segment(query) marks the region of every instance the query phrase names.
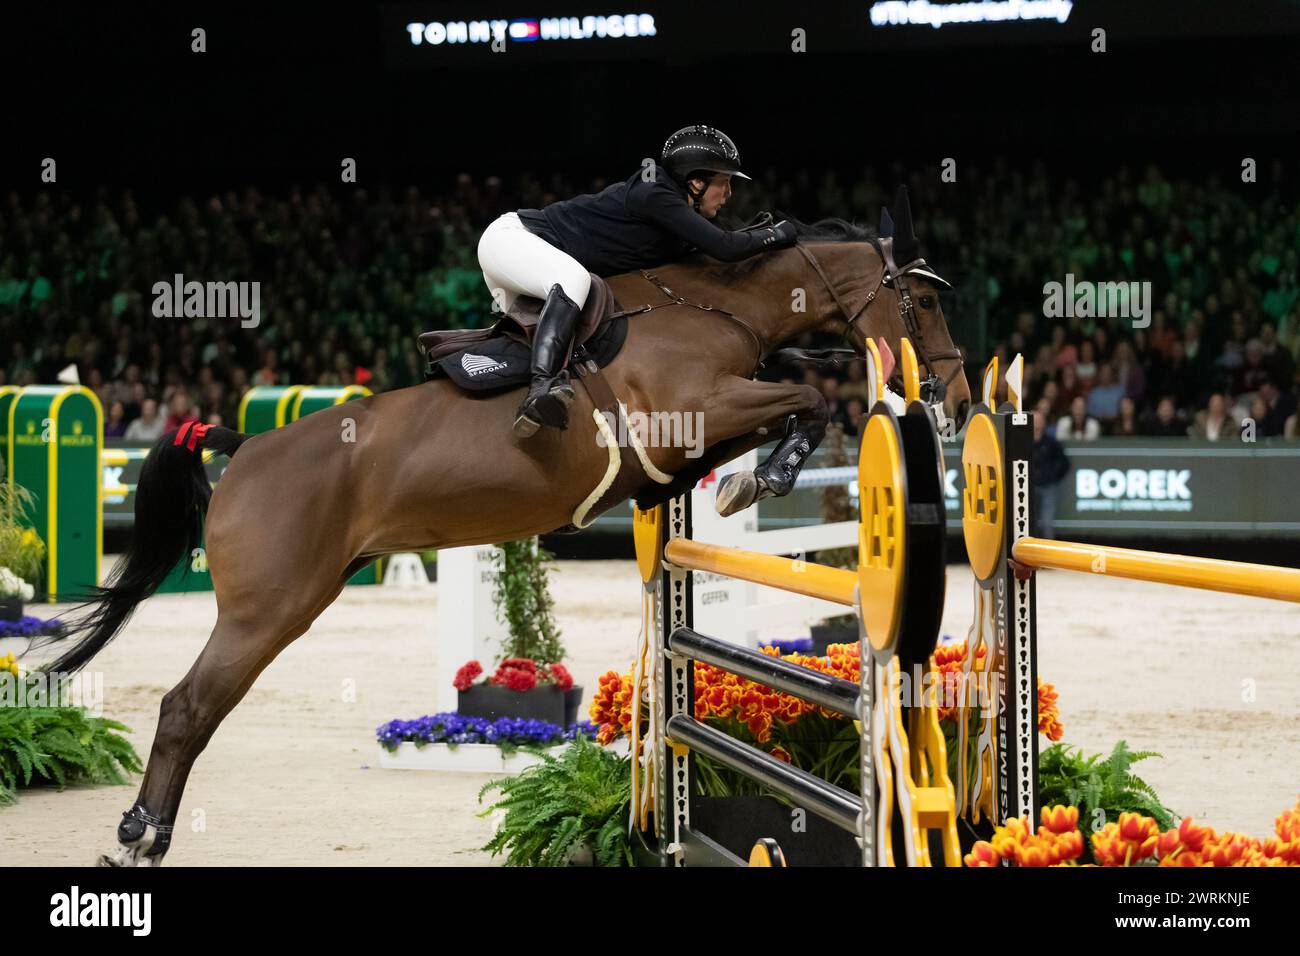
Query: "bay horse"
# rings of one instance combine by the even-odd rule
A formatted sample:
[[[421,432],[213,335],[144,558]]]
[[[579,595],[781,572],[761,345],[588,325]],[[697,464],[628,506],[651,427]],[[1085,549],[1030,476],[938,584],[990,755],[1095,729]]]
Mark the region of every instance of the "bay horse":
[[[444,377],[322,410],[279,429],[250,437],[219,427],[167,433],[154,447],[138,480],[134,540],[124,559],[72,630],[76,643],[47,669],[62,673],[79,669],[120,630],[136,607],[199,542],[202,530],[219,614],[208,642],[189,672],[161,701],[159,723],[138,797],[117,828],[118,845],[99,865],[157,865],[167,850],[189,771],[213,734],[265,667],[333,602],[353,573],[383,554],[514,541],[563,527],[606,474],[611,454],[598,441],[591,399],[579,388],[567,431],[547,429],[520,440],[512,432],[518,389],[470,395]],[[651,462],[671,483],[651,482],[645,471],[619,470],[616,498],[650,506],[692,488],[710,469],[774,438],[792,415],[815,445],[829,416],[822,393],[810,385],[755,381],[756,368],[779,346],[811,330],[841,331],[859,354],[867,336],[882,339],[894,353],[907,334],[932,380],[945,383],[944,414],[961,424],[971,394],[938,301],[939,278],[919,256],[902,192],[896,231],[882,239],[838,219],[799,228],[798,244],[736,265],[694,261],[657,268],[657,283],[635,273],[608,280],[622,306],[661,301],[669,288],[677,300],[628,320],[626,343],[602,373],[628,411],[702,413],[704,454],[692,459],[682,447],[646,447]],[[214,493],[201,466],[202,448],[233,456]]]

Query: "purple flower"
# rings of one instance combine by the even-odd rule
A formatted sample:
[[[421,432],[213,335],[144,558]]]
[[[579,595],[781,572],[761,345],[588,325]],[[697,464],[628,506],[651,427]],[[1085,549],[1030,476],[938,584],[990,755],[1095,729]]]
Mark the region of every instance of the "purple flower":
[[[63,624],[57,619],[43,620],[33,616],[25,615],[14,621],[0,620],[0,637],[29,637],[60,634],[63,630]]]
[[[594,740],[598,729],[590,721],[584,721],[566,730],[556,725],[533,719],[501,717],[493,722],[481,717],[471,717],[449,712],[421,717],[413,720],[394,720],[377,728],[377,738],[382,745],[391,750],[402,742],[429,743],[444,743],[452,745],[481,743],[515,747],[545,746],[574,740],[578,734]]]

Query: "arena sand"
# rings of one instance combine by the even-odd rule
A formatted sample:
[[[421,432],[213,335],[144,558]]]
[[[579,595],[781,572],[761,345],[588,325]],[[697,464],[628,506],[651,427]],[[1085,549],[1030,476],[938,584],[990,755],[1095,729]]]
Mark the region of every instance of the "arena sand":
[[[246,698],[223,723],[192,771],[167,865],[497,865],[481,849],[493,830],[475,796],[489,775],[380,770],[374,730],[392,717],[411,718],[435,711],[437,585],[418,590],[353,586],[263,673]],[[1268,837],[1276,814],[1295,804],[1300,787],[1300,625],[1293,605],[1057,572],[1043,572],[1039,581],[1040,672],[1059,689],[1066,740],[1090,751],[1106,750],[1122,737],[1135,750],[1158,750],[1164,758],[1142,762],[1138,769],[1173,809],[1222,828]],[[105,715],[126,723],[142,759],[149,753],[162,695],[186,673],[208,637],[216,612],[211,594],[161,596],[147,601],[123,633],[91,665],[104,674]],[[114,827],[137,793],[138,780],[125,787],[23,790],[16,805],[0,808],[0,865],[84,865],[115,845]],[[572,671],[590,695],[599,674],[629,666],[639,628],[640,584],[632,561],[557,562],[552,587]],[[955,566],[949,574],[943,633],[964,638],[972,614],[970,570]],[[20,641],[0,641],[0,654],[23,649]]]

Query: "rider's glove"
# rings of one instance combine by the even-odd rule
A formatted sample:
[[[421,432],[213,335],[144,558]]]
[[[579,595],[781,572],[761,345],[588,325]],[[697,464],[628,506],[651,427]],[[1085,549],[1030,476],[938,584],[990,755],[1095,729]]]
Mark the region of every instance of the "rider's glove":
[[[797,238],[794,226],[788,220],[783,220],[768,229],[768,234],[763,241],[763,248],[783,248],[794,244]]]

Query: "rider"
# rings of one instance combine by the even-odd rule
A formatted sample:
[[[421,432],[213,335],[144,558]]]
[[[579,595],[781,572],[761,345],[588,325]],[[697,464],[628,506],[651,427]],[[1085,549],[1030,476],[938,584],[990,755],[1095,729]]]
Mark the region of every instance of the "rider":
[[[565,430],[574,393],[564,366],[568,359],[578,318],[587,299],[591,273],[604,277],[680,259],[694,247],[716,259],[733,263],[764,250],[793,245],[796,230],[786,221],[750,230],[726,231],[711,222],[731,195],[731,178],[750,179],[740,169],[738,151],[729,137],[713,127],[698,125],[679,129],[664,144],[659,165],[647,163],[629,178],[602,191],[552,203],[543,209],[524,209],[502,215],[485,229],[478,246],[478,259],[490,291],[503,290],[507,301],[497,303],[505,310],[519,293],[545,299],[533,341],[530,388],[513,425],[517,436],[531,436],[543,424]]]

